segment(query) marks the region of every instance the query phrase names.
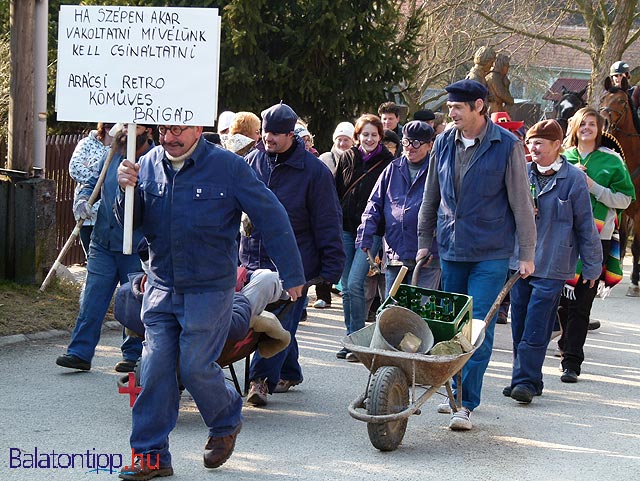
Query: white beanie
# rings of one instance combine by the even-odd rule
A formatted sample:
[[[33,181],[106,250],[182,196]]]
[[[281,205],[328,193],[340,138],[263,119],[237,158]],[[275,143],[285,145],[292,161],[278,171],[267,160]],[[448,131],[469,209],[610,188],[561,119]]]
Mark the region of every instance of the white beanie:
[[[355,129],[354,125],[350,122],[340,122],[337,126],[333,134],[332,140],[335,142],[336,138],[343,135],[353,139]]]

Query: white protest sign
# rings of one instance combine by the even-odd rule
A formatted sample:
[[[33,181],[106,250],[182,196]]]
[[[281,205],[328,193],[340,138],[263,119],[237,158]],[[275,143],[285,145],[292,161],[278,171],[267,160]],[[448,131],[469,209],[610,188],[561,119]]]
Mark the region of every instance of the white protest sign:
[[[64,121],[141,123],[148,124],[214,125],[217,113],[220,36],[220,19],[217,8],[175,8],[96,6],[60,6],[59,20],[56,107],[58,120]]]

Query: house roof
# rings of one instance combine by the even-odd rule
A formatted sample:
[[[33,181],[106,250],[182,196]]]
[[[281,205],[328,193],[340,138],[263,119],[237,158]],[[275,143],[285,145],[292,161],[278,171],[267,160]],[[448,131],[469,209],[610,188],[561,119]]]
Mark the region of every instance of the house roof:
[[[562,87],[565,87],[567,91],[574,92],[579,92],[586,88],[589,82],[589,81],[585,79],[563,78],[558,78],[547,91],[543,97],[546,100],[556,101],[560,100],[563,94],[562,91]],[[582,97],[586,103],[586,90]]]

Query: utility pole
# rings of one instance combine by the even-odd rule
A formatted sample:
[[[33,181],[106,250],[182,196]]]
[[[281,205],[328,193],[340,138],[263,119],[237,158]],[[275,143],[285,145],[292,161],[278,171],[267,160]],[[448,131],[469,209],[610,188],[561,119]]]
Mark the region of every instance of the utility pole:
[[[36,109],[42,110],[42,89],[46,90],[46,82],[36,82],[36,72],[46,75],[46,56],[42,59],[42,48],[46,52],[46,36],[36,35],[36,26],[47,29],[48,0],[10,0],[11,36],[10,43],[11,71],[8,132],[8,150],[7,169],[0,169],[0,277],[27,284],[41,282],[55,258],[56,246],[56,187],[54,181],[40,177],[44,163],[40,160],[34,163],[37,149],[41,158],[44,146],[35,147],[36,131],[43,133],[46,119],[36,115]],[[45,142],[40,134],[39,142]]]

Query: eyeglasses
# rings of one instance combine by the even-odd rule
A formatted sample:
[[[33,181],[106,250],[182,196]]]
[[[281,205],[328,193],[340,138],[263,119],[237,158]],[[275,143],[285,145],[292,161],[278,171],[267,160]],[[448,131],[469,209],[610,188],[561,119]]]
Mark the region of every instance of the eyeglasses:
[[[190,126],[181,127],[177,125],[174,125],[170,126],[158,126],[158,130],[160,135],[165,135],[167,131],[171,132],[172,135],[176,136],[176,137],[181,135],[184,131],[190,128]]]
[[[407,147],[411,145],[413,148],[417,149],[421,147],[422,145],[430,143],[430,141],[425,141],[413,140],[405,138],[401,141],[401,142],[404,147]]]

